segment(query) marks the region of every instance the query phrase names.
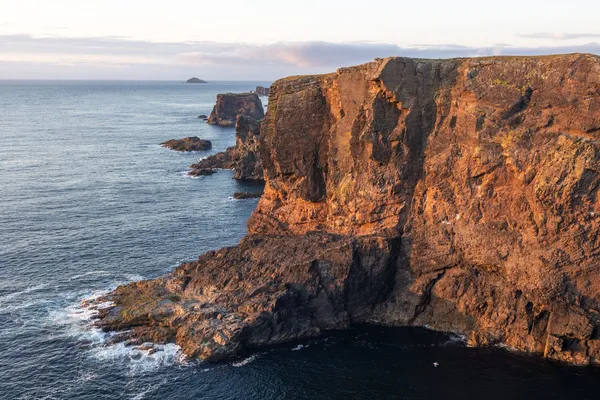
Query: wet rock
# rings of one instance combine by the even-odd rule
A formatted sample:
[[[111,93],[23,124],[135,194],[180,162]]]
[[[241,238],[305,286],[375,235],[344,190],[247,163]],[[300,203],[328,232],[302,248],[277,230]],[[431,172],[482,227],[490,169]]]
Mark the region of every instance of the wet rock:
[[[206,119],[208,118],[207,115],[202,114],[197,117],[200,119]]]
[[[256,93],[227,93],[225,94],[218,94],[216,103],[208,119],[208,123],[213,125],[228,126],[235,126],[238,115],[248,116],[260,121],[264,116],[264,111],[260,99]]]
[[[199,137],[189,137],[182,139],[175,139],[167,141],[161,144],[161,146],[177,151],[185,152],[194,151],[200,151],[209,150],[213,147],[211,141],[198,138]]]

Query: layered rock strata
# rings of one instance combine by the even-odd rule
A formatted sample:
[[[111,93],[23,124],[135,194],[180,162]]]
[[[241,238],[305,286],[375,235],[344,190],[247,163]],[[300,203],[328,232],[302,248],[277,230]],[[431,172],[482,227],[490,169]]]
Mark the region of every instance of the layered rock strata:
[[[122,286],[107,297],[116,305],[103,311],[97,324],[109,330],[127,330],[130,340],[176,341],[188,355],[214,361],[236,355],[242,350],[320,334],[325,330],[366,322],[397,326],[422,326],[463,333],[471,345],[502,345],[576,364],[600,363],[600,259],[598,191],[600,180],[600,58],[588,54],[544,57],[508,57],[441,60],[390,58],[320,76],[293,77],[278,81],[270,88],[269,109],[260,131],[260,152],[267,187],[248,223],[249,233],[238,246],[207,253],[194,262],[184,264],[164,278]]]

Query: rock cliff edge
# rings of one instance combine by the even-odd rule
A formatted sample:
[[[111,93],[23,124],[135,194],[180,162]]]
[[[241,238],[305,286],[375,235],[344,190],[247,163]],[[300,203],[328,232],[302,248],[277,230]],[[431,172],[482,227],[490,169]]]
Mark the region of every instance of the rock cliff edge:
[[[204,254],[197,261],[183,264],[167,277],[121,286],[105,298],[115,305],[101,311],[97,324],[107,330],[126,331],[117,338],[135,343],[147,341],[179,343],[187,355],[213,361],[234,356],[242,350],[317,335],[326,330],[366,322],[397,326],[411,325],[464,333],[470,345],[501,345],[576,364],[600,363],[600,209],[597,197],[600,179],[600,58],[589,54],[540,57],[508,57],[442,60],[389,58],[319,76],[292,77],[277,81],[270,89],[268,112],[260,128],[260,155],[267,188],[248,224],[249,233],[238,246]]]

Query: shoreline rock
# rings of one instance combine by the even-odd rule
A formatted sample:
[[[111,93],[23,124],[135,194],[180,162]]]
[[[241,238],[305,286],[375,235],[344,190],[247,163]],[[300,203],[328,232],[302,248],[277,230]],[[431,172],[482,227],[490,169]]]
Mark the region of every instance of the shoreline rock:
[[[194,262],[184,263],[166,277],[121,286],[100,301],[112,300],[116,306],[102,311],[96,324],[106,330],[126,330],[141,341],[177,342],[188,356],[214,361],[233,357],[242,351],[303,338],[369,321],[390,326],[421,326],[464,334],[472,346],[502,345],[557,361],[581,365],[600,364],[600,228],[598,192],[600,181],[600,57],[580,54],[538,57],[497,57],[443,60],[388,58],[324,75],[292,77],[276,81],[271,88],[268,113],[260,128],[260,153],[266,181],[265,191],[248,223],[248,233],[237,246],[206,253]]]
[[[241,115],[237,117],[236,128],[236,145],[216,154],[199,161],[199,162],[190,166],[190,175],[196,175],[195,171],[208,168],[227,169],[234,169],[234,174],[233,178],[238,180],[263,181],[263,172],[262,163],[260,159],[260,122],[251,117]]]
[[[197,137],[188,137],[181,139],[174,139],[161,143],[161,146],[168,148],[172,150],[183,152],[200,151],[210,150],[212,147],[212,142],[208,140],[201,139]]]
[[[212,125],[229,126],[234,126],[238,116],[242,115],[251,117],[257,120],[264,119],[264,110],[260,99],[256,93],[226,93],[217,95],[216,103],[208,119],[208,123]]]

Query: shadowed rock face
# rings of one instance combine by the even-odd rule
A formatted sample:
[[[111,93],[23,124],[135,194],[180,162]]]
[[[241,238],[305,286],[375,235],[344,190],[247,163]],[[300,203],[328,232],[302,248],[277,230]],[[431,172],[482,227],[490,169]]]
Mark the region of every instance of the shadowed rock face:
[[[102,312],[99,324],[107,329],[133,329],[128,338],[178,342],[189,355],[212,360],[230,357],[244,349],[315,335],[325,330],[367,321],[392,325],[426,325],[433,328],[464,333],[472,345],[504,344],[517,349],[576,364],[600,363],[599,277],[600,253],[597,191],[600,183],[600,58],[588,54],[544,57],[459,59],[442,61],[390,58],[320,76],[293,77],[278,81],[270,88],[269,111],[261,126],[260,149],[266,182],[265,191],[248,224],[249,235],[236,247],[205,254],[196,262],[184,264],[168,277],[121,287],[108,297],[117,305]]]
[[[260,143],[260,122],[249,116],[241,115],[237,117],[236,130],[236,145],[229,148],[224,151],[206,158],[195,164],[191,165],[192,170],[188,174],[195,176],[201,174],[203,170],[216,168],[223,169],[234,169],[234,179],[243,180],[254,180],[259,181],[263,180],[263,170],[261,161],[259,155]]]
[[[224,94],[218,94],[216,103],[208,119],[208,123],[213,125],[230,126],[234,126],[239,115],[249,116],[257,120],[261,120],[264,116],[264,111],[259,96],[255,93],[228,93]]]

